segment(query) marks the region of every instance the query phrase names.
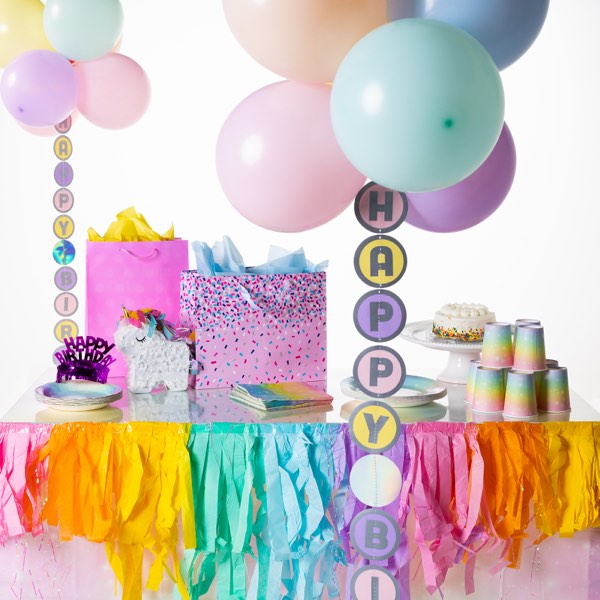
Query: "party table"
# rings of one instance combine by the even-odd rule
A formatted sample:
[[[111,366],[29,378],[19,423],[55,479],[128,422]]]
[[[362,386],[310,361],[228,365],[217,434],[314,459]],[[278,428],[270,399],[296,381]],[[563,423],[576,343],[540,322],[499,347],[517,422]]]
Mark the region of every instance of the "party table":
[[[280,598],[287,588],[289,598],[348,597],[351,577],[363,563],[349,542],[350,521],[364,508],[348,488],[348,473],[364,453],[353,446],[345,421],[359,403],[340,394],[340,381],[349,374],[340,370],[329,373],[328,390],[335,398],[331,411],[280,417],[269,422],[229,399],[229,389],[129,395],[101,410],[73,414],[52,410],[35,400],[33,389],[53,376],[48,371],[4,414],[1,424],[3,508],[0,512],[0,589],[8,590],[7,598],[80,599],[98,600],[112,597],[164,599],[185,597],[187,585],[192,598]],[[398,411],[403,425],[401,440],[384,454],[400,466],[403,480],[401,497],[384,508],[401,523],[402,543],[391,558],[373,563],[395,571],[401,598],[428,598],[443,591],[445,598],[489,598],[600,599],[600,473],[595,452],[600,444],[599,413],[572,390],[572,412],[566,415],[541,415],[537,422],[475,422],[464,401],[464,386],[448,385],[448,396],[427,405]],[[135,494],[127,490],[131,480],[138,483]],[[110,381],[126,387],[122,378]]]
[[[149,394],[131,394],[127,391],[124,377],[109,378],[109,382],[121,386],[123,390],[123,398],[100,411],[72,413],[53,410],[36,401],[34,391],[39,385],[54,380],[55,372],[50,369],[41,375],[2,417],[3,422],[46,423],[60,423],[72,421],[111,422],[144,421],[194,423],[217,422],[245,423],[272,422],[302,422],[341,423],[346,422],[356,404],[354,400],[341,394],[340,382],[352,374],[341,369],[331,369],[327,383],[327,390],[334,398],[331,410],[326,412],[312,412],[271,419],[263,419],[241,405],[229,399],[229,388],[201,389],[190,388],[184,392],[161,392]],[[444,383],[448,396],[423,406],[407,408],[400,411],[401,422],[433,422],[502,421],[502,415],[473,415],[465,401],[465,385]],[[575,391],[571,390],[571,413],[541,413],[531,422],[568,421],[600,421],[600,414]]]

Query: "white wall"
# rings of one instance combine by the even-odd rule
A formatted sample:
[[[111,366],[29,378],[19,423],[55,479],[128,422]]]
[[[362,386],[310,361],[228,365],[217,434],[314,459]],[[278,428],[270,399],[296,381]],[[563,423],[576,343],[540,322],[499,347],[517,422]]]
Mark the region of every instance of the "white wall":
[[[507,100],[506,118],[514,137],[518,154],[518,172],[510,195],[494,216],[470,231],[445,235],[427,233],[405,225],[395,232],[407,250],[409,263],[404,279],[392,289],[405,300],[410,320],[428,319],[439,305],[452,300],[485,302],[501,320],[538,316],[546,327],[548,355],[569,367],[572,387],[589,399],[600,395],[596,387],[598,270],[596,262],[600,255],[598,174],[600,170],[600,72],[598,68],[600,4],[597,0],[553,0],[543,32],[528,53],[502,74]],[[352,259],[357,244],[367,236],[349,209],[333,222],[305,234],[271,234],[245,221],[224,199],[214,171],[214,145],[221,123],[237,103],[257,88],[279,79],[248,57],[229,32],[219,2],[125,0],[126,23],[121,51],[137,60],[146,70],[154,86],[151,107],[142,121],[125,131],[106,131],[90,125],[80,118],[72,128],[75,207],[71,212],[77,227],[73,240],[79,252],[73,266],[83,276],[85,235],[90,224],[102,232],[118,211],[133,203],[159,231],[174,223],[178,236],[212,242],[226,233],[233,237],[249,264],[264,260],[270,242],[294,249],[302,244],[314,261],[329,258],[329,366],[350,369],[356,355],[369,344],[353,331],[352,312],[355,301],[367,289],[354,274]],[[57,344],[52,331],[59,318],[53,311],[55,265],[50,252],[56,240],[52,232],[54,192],[52,138],[41,138],[25,133],[0,106],[0,263],[2,335],[0,414],[44,371]],[[444,362],[445,354],[398,341],[391,343],[404,357],[410,373],[435,372]],[[82,280],[74,291],[81,301],[85,300]],[[83,306],[74,318],[82,326],[84,321]]]

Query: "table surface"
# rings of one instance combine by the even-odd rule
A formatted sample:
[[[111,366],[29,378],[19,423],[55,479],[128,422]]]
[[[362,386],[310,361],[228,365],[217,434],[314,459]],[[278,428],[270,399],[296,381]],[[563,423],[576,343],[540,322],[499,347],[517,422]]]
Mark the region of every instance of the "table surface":
[[[303,411],[292,414],[268,414],[267,418],[261,418],[245,407],[229,399],[229,388],[206,390],[189,389],[182,392],[156,392],[149,394],[131,394],[127,391],[124,378],[111,378],[109,382],[123,387],[123,395],[121,399],[102,409],[82,412],[67,412],[53,409],[36,400],[34,391],[39,385],[52,381],[55,377],[55,369],[50,369],[12,406],[2,418],[4,422],[62,423],[67,422],[115,422],[138,421],[202,423],[207,422],[253,423],[300,422],[346,422],[354,409],[361,401],[346,397],[341,391],[340,382],[351,374],[341,369],[333,369],[328,374],[327,391],[335,398],[328,412]],[[405,423],[435,421],[476,422],[509,420],[503,418],[501,414],[473,414],[465,401],[465,385],[443,384],[447,389],[446,397],[422,406],[398,409],[400,420]],[[571,403],[572,409],[570,413],[541,413],[531,422],[554,421],[600,421],[600,413],[577,394],[571,390]]]

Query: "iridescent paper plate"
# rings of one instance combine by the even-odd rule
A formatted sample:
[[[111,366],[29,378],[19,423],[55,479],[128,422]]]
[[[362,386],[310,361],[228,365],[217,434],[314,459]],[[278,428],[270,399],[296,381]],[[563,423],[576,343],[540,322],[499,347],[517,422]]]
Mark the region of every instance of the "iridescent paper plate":
[[[123,411],[117,407],[111,406],[107,406],[102,410],[89,410],[85,411],[77,410],[71,412],[67,410],[56,410],[51,407],[44,408],[36,413],[35,418],[36,423],[60,424],[73,422],[84,423],[88,422],[105,423],[115,423],[123,421]]]
[[[122,397],[122,389],[115,385],[79,380],[73,380],[61,383],[51,382],[38,387],[35,391],[36,399],[54,409],[72,412],[95,410],[102,408]]]
[[[421,406],[445,397],[448,389],[435,380],[419,376],[407,375],[402,388],[391,397],[381,398],[381,401],[386,403],[396,408],[401,408]],[[363,392],[357,387],[353,378],[349,377],[341,381],[341,389],[342,393],[349,397],[364,400],[378,400],[369,396]]]

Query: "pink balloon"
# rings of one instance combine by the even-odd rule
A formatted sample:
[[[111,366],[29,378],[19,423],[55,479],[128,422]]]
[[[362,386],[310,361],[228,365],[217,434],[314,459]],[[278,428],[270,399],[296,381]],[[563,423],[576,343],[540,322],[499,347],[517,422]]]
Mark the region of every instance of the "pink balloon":
[[[49,50],[32,50],[16,57],[7,67],[2,76],[0,90],[4,104],[11,115],[21,123],[35,127],[52,126],[63,121],[72,111],[76,103],[78,82],[70,62],[62,56]]]
[[[148,107],[150,99],[150,83],[144,71],[137,62],[126,56],[118,53],[110,53],[96,60],[76,63],[75,68],[79,81],[79,92],[77,107],[82,115],[97,126],[109,129],[118,129],[127,127],[139,120]]]
[[[489,217],[504,201],[512,185],[516,170],[516,152],[514,142],[508,127],[505,122],[500,136],[493,150],[481,166],[473,173],[455,185],[434,191],[419,193],[406,193],[408,208],[406,222],[418,228],[428,231],[440,233],[456,232],[475,226]]]
[[[300,232],[322,225],[337,216],[350,204],[365,181],[365,177],[352,166],[341,150],[334,135],[330,118],[330,87],[322,84],[305,84],[289,81],[283,81],[261,88],[242,101],[227,118],[221,130],[216,147],[216,160],[217,172],[223,191],[233,206],[247,219],[264,228],[281,232]]]

